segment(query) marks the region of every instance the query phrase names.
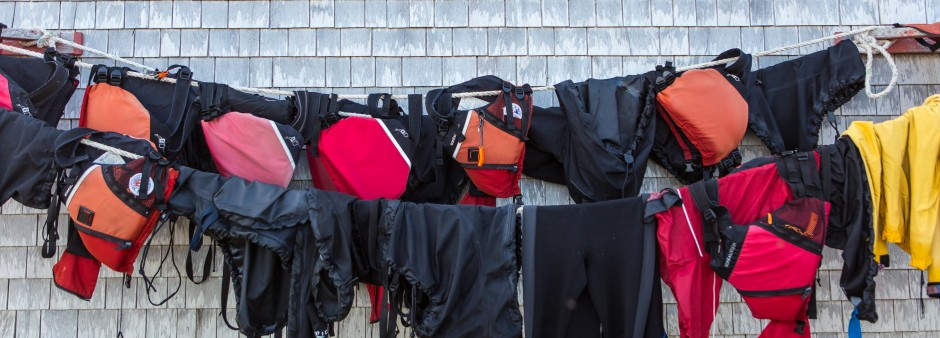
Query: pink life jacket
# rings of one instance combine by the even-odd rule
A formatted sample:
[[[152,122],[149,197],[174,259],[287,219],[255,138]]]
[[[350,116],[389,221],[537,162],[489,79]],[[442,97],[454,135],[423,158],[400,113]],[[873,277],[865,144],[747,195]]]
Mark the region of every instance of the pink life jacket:
[[[220,113],[218,101],[222,96],[209,88],[225,89],[224,85],[200,83],[200,102],[203,103],[201,124],[206,143],[220,174],[226,177],[234,176],[249,180],[287,187],[292,177],[304,143],[301,134],[292,127],[246,113],[234,112]]]

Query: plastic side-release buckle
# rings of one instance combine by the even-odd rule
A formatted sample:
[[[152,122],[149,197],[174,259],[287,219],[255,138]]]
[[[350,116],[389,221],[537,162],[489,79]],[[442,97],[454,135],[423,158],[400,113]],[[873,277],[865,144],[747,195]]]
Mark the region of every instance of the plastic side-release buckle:
[[[443,134],[441,135],[446,134],[449,130],[450,123],[448,121],[444,120],[439,120],[437,123],[437,129],[438,133]]]
[[[114,86],[120,86],[123,81],[124,73],[123,69],[116,67],[109,69],[107,79],[107,83]]]
[[[708,224],[712,225],[716,224],[717,220],[717,216],[713,210],[709,209],[703,212],[703,218]]]
[[[109,68],[105,66],[101,65],[95,67],[94,71],[95,73],[93,77],[93,81],[96,83],[106,83],[108,78],[108,74]]]

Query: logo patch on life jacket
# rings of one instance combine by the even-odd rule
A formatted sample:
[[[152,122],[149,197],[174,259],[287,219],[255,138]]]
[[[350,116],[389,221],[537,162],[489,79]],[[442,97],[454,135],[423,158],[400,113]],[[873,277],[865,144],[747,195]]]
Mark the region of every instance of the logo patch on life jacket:
[[[521,119],[523,115],[521,106],[515,103],[512,103],[512,111],[513,109],[512,115],[514,118]],[[503,113],[504,117],[507,113],[505,107],[502,108]]]
[[[131,194],[139,198],[139,193],[141,182],[143,177],[141,173],[137,173],[130,178],[128,185],[128,189]],[[147,195],[149,195],[153,192],[154,188],[154,182],[152,178],[148,177],[149,183],[147,187],[148,188]]]
[[[810,214],[810,219],[808,223],[807,228],[804,230],[796,226],[790,224],[786,224],[783,226],[795,232],[796,232],[805,237],[812,238],[814,237],[814,233],[818,222],[818,216],[815,212]]]
[[[91,209],[81,206],[77,215],[76,219],[78,222],[90,227],[92,225],[95,213]]]
[[[288,136],[290,137],[285,137],[283,138],[289,142],[289,143],[295,147],[300,147],[300,143],[297,139],[297,138],[293,136]]]
[[[400,133],[402,136],[406,138],[410,136],[409,135],[407,131],[403,129],[399,128],[396,128],[395,131]]]

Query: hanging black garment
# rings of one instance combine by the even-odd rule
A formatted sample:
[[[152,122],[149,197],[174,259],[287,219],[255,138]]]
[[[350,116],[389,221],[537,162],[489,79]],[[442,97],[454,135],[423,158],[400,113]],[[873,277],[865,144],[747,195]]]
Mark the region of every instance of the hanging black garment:
[[[564,159],[564,151],[568,146],[568,126],[565,115],[560,107],[554,107],[544,108],[535,106],[533,110],[533,117],[529,133],[529,138],[526,142],[523,173],[530,177],[558,184],[565,184],[565,168],[561,160]]]
[[[516,205],[493,207],[462,205],[441,205],[388,201],[384,216],[385,232],[378,232],[387,238],[387,247],[379,246],[388,267],[388,277],[384,286],[388,308],[384,306],[380,330],[384,337],[393,335],[399,314],[404,322],[412,325],[415,334],[420,337],[522,337],[522,319],[519,309],[517,289],[519,269],[516,212]]]
[[[647,194],[640,197],[564,206],[526,206],[522,218],[522,263],[526,337],[611,337],[658,338],[664,336],[662,298],[656,254],[656,222],[652,215],[669,207],[659,200],[646,204]]]
[[[78,85],[77,77],[80,73],[75,65],[76,59],[72,56],[60,54],[52,49],[46,51],[44,59],[0,56],[0,109],[9,109],[35,118],[45,122],[50,126],[55,127],[63,115],[65,107]]]
[[[849,137],[841,137],[832,145],[821,146],[818,150],[823,165],[820,167],[824,193],[831,206],[829,213],[829,226],[826,238],[826,245],[835,249],[842,250],[843,265],[840,277],[840,286],[845,294],[850,300],[859,301],[857,306],[859,319],[874,322],[878,319],[875,304],[875,290],[876,284],[874,278],[878,273],[879,265],[874,259],[871,239],[873,235],[871,212],[872,207],[868,187],[866,168],[856,147]]]
[[[54,161],[55,140],[63,131],[57,129],[42,121],[17,112],[4,109],[0,109],[0,159],[4,159],[0,164],[0,206],[11,198],[31,208],[45,209],[50,206],[51,191],[56,177],[56,171]]]
[[[652,145],[655,128],[655,92],[647,75],[634,75],[601,80],[591,79],[577,83],[566,81],[555,85],[560,105],[566,117],[568,128],[568,145],[563,151],[564,172],[571,197],[578,203],[624,198],[638,195],[645,173]]]
[[[748,86],[749,129],[757,135],[774,155],[793,150],[808,151],[816,148],[821,124],[824,118],[835,127],[836,122],[834,112],[858,93],[864,86],[866,72],[857,48],[851,40],[845,40],[829,48],[752,72],[742,79]]]

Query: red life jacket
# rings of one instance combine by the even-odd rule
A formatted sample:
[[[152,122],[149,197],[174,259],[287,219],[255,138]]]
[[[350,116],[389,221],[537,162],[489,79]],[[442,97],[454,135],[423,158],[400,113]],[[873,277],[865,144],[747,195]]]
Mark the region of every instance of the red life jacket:
[[[369,98],[369,107],[372,117],[351,117],[339,118],[339,103],[335,95],[330,100],[328,109],[323,118],[323,123],[328,125],[311,142],[308,158],[314,186],[320,189],[345,193],[367,200],[380,198],[397,199],[405,192],[411,168],[411,158],[420,129],[420,124],[416,127],[406,126],[397,119],[386,118],[394,108],[389,94],[372,94]],[[417,105],[412,104],[417,110],[410,110],[408,115],[419,121],[422,113],[420,95],[414,95],[409,101],[416,101]],[[378,103],[384,95],[384,104],[379,108]]]
[[[525,147],[533,112],[532,91],[528,84],[517,86],[494,77],[482,77],[445,89],[429,91],[426,105],[430,115],[437,121],[443,150],[457,161],[464,169],[476,188],[482,193],[499,198],[507,198],[520,195],[519,180],[521,178]],[[456,109],[453,94],[465,90],[499,90],[500,94],[488,97],[489,104],[475,109],[465,110]]]
[[[734,286],[742,296],[755,318],[772,321],[762,333],[761,337],[797,336],[809,338],[808,313],[813,294],[827,229],[829,204],[821,199],[822,190],[816,189],[809,193],[801,189],[796,189],[798,198],[787,202],[781,207],[746,225],[735,225],[728,210],[718,203],[718,180],[706,180],[692,185],[690,189],[695,206],[701,211],[704,222],[703,237],[711,256],[710,264],[717,274]],[[804,161],[794,161],[790,158],[778,159],[778,168],[785,173],[790,163],[809,167],[805,172],[819,178],[814,159],[807,155]],[[791,182],[792,174],[781,175]]]

